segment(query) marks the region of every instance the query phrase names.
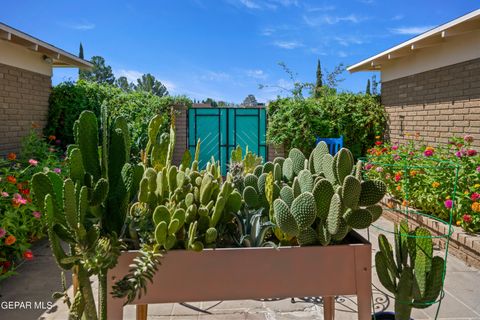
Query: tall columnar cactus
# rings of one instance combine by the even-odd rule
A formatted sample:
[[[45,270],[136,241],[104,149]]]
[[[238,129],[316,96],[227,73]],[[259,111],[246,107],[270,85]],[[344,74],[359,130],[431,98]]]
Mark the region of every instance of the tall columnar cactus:
[[[395,296],[395,318],[401,320],[409,320],[412,308],[426,308],[436,301],[442,289],[445,264],[444,259],[438,256],[433,256],[433,248],[432,237],[429,231],[423,227],[419,227],[414,230],[410,230],[406,221],[402,221],[399,226],[395,224],[395,252],[393,252],[392,247],[385,236],[383,234],[378,237],[380,251],[375,254],[375,261],[378,277],[383,286]]]
[[[89,278],[89,274],[98,274],[100,282],[98,318],[106,320],[106,271],[115,265],[122,245],[118,239],[124,226],[130,200],[136,192],[144,166],[133,166],[128,163],[130,151],[130,139],[125,119],[121,117],[109,121],[106,116],[106,109],[102,107],[102,143],[99,142],[99,130],[96,116],[91,111],[84,111],[74,125],[75,144],[68,147],[68,162],[70,177],[64,181],[57,175],[51,172],[35,174],[32,179],[32,188],[37,206],[43,209],[47,218],[47,229],[53,253],[59,266],[66,270],[73,270],[79,281],[79,290],[75,296],[70,311],[72,318],[81,317],[83,313],[87,319],[97,319],[97,314]],[[66,252],[59,243],[63,241],[68,243],[71,249]]]
[[[369,226],[382,215],[382,207],[376,204],[382,199],[386,192],[386,187],[383,182],[375,180],[363,181],[361,175],[354,172],[354,157],[348,149],[342,148],[333,158],[328,152],[328,147],[324,142],[320,142],[312,152],[307,161],[305,156],[297,149],[291,149],[288,158],[283,161],[282,172],[279,176],[284,185],[279,192],[279,199],[275,200],[273,208],[276,224],[287,234],[297,237],[297,241],[302,245],[315,244],[319,242],[323,245],[327,245],[332,241],[341,241],[351,229],[363,229]],[[249,189],[243,196],[248,205],[247,198],[253,191]],[[246,176],[246,181],[255,179]],[[356,166],[361,169],[361,161]]]

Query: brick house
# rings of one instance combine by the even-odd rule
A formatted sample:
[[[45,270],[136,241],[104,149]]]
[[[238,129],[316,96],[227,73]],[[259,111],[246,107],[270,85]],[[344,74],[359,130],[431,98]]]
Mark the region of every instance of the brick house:
[[[0,155],[19,151],[22,138],[30,132],[33,123],[39,128],[43,128],[46,124],[48,111],[48,101],[51,90],[51,84],[52,68],[59,67],[82,68],[91,68],[92,64],[58,48],[4,24],[0,23],[0,148]]]
[[[419,132],[425,141],[435,144],[448,142],[449,137],[470,134],[474,136],[476,146],[480,146],[480,9],[445,24],[439,26],[394,47],[371,57],[347,68],[350,72],[367,71],[380,71],[382,87],[381,99],[389,115],[389,130],[386,134],[392,142],[405,141],[409,133]]]

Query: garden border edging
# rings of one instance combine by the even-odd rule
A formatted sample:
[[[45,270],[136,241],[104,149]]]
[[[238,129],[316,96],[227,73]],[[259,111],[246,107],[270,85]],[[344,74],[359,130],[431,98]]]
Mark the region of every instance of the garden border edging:
[[[462,228],[452,225],[452,232],[449,243],[449,252],[466,263],[466,264],[474,267],[480,270],[480,236],[479,236],[465,232]],[[426,216],[414,214],[410,214],[409,217],[409,225],[415,227],[419,226],[427,228],[434,236],[448,235],[448,225],[442,223],[436,220]],[[406,216],[403,212],[405,208],[400,201],[392,197],[385,196],[381,203],[384,206],[388,209],[383,211],[382,216],[391,221],[397,223],[406,218]],[[445,249],[446,239],[441,237],[442,238],[433,238],[434,243],[442,249]]]

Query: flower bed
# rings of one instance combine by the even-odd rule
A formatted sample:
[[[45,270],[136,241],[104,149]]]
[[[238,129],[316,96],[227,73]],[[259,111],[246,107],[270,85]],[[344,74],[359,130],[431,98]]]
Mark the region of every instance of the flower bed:
[[[463,139],[454,137],[448,145],[430,146],[424,142],[417,135],[404,144],[390,144],[377,141],[376,145],[368,151],[368,161],[365,166],[367,174],[370,178],[380,178],[387,184],[388,192],[394,197],[402,201],[407,201],[410,206],[448,221],[450,209],[453,208],[453,222],[468,232],[476,233],[480,232],[480,157],[477,151],[470,146],[474,139],[467,135]],[[409,162],[409,166],[402,170],[402,164]]]
[[[62,167],[59,161],[59,150],[54,146],[56,138],[51,136],[48,143],[37,138],[32,134],[25,139],[22,153],[18,156],[14,153],[9,153],[6,158],[0,160],[0,280],[12,275],[16,266],[23,260],[33,260],[33,255],[29,248],[32,242],[43,237],[45,233],[45,222],[41,212],[32,201],[29,181],[34,173],[41,171],[50,171],[54,174],[62,174]],[[35,158],[26,158],[33,155]]]

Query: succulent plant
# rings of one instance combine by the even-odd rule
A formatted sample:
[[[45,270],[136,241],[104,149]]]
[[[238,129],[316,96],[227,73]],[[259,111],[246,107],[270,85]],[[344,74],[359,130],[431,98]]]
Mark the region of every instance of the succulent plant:
[[[129,203],[138,188],[139,180],[143,172],[143,166],[133,166],[128,162],[130,151],[128,130],[125,119],[121,117],[108,121],[105,108],[102,108],[102,132],[103,140],[99,143],[99,130],[96,116],[91,111],[84,111],[74,125],[75,144],[68,147],[68,163],[70,176],[64,181],[53,172],[35,174],[32,178],[32,189],[37,206],[45,212],[47,223],[47,230],[53,254],[59,266],[65,270],[72,270],[79,280],[79,291],[75,293],[74,300],[70,307],[71,318],[84,316],[89,319],[106,319],[106,271],[115,265],[123,244],[118,240],[125,224]],[[99,297],[99,315],[96,310],[89,278],[92,273],[98,275],[100,284]],[[70,251],[65,251],[61,245],[61,240],[70,246]]]
[[[308,160],[299,149],[292,149],[289,153],[289,157],[283,161],[282,172],[283,185],[273,203],[274,217],[276,223],[285,234],[297,237],[298,244],[305,245],[315,244],[319,242],[323,245],[327,245],[332,241],[340,242],[351,229],[363,229],[369,226],[382,215],[382,207],[376,204],[382,199],[386,192],[386,187],[383,182],[376,180],[363,181],[361,175],[354,175],[354,163],[353,156],[348,149],[342,148],[333,158],[328,152],[328,147],[324,142],[320,142],[312,152]],[[361,161],[356,165],[361,169]],[[312,237],[315,231],[317,237]]]
[[[428,230],[422,227],[418,227],[414,230],[409,229],[407,221],[402,221],[399,225],[395,225],[395,253],[385,235],[381,234],[378,239],[380,249],[375,256],[375,261],[378,277],[383,286],[395,296],[395,318],[401,320],[409,320],[412,308],[426,308],[435,302],[442,290],[445,264],[444,259],[438,256],[433,256],[433,247],[432,236]]]

